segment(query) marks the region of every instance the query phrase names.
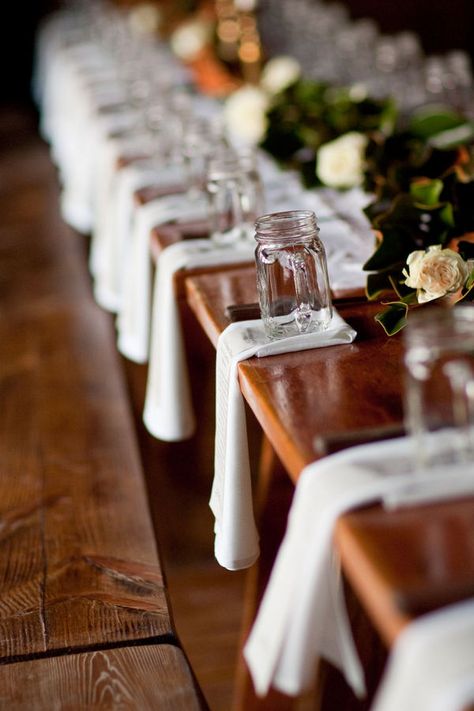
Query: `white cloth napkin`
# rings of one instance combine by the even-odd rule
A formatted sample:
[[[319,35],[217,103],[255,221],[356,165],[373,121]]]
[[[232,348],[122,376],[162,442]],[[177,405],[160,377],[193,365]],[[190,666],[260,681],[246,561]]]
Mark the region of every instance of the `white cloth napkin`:
[[[170,246],[159,255],[155,277],[153,302],[151,344],[145,405],[143,418],[148,431],[157,438],[167,441],[179,441],[192,436],[195,428],[195,421],[190,392],[189,379],[178,305],[174,292],[174,275],[178,270],[227,264],[237,264],[253,260],[254,246],[251,242],[243,242],[238,245],[217,245],[208,239],[196,239],[184,241]]]
[[[372,711],[398,711],[411,709],[418,711],[460,711],[474,702],[474,600],[470,599],[423,616],[409,624],[399,637],[391,653],[386,670],[372,707]]]
[[[354,447],[314,463],[304,469],[298,482],[288,521],[288,527],[274,566],[268,586],[244,652],[258,694],[265,695],[271,685],[290,695],[296,695],[310,688],[314,680],[317,659],[323,656],[339,668],[357,695],[362,695],[365,687],[363,673],[354,645],[345,607],[340,576],[340,562],[332,547],[333,530],[338,516],[355,506],[381,499],[390,506],[426,503],[444,498],[474,493],[474,480],[472,465],[467,464],[414,475],[413,471],[414,453],[412,440],[405,437],[384,442]],[[442,449],[442,436],[438,436]]]
[[[128,248],[131,237],[133,215],[135,207],[135,191],[150,185],[171,185],[184,180],[184,171],[182,166],[170,166],[161,161],[140,159],[135,163],[114,172],[109,179],[109,187],[102,209],[104,213],[102,217],[100,234],[98,230],[95,238],[100,241],[100,251],[103,268],[96,270],[95,291],[98,302],[105,307],[115,307],[110,310],[120,311],[123,294],[123,280],[130,252]],[[152,149],[151,136],[145,135],[136,139],[121,143],[121,148],[115,149],[115,153],[130,154],[149,153]]]
[[[219,337],[217,351],[216,378],[216,425],[215,470],[210,505],[215,517],[215,556],[222,566],[232,570],[248,567],[257,559],[259,553],[258,538],[253,515],[251,484],[244,403],[238,381],[237,368],[238,362],[255,355],[260,357],[288,352],[351,343],[357,334],[336,312],[328,329],[321,332],[304,334],[279,340],[271,341],[265,334],[261,319],[230,324]]]
[[[151,290],[152,264],[150,252],[150,239],[152,229],[158,225],[176,221],[183,222],[194,219],[204,219],[207,215],[207,205],[200,201],[191,200],[184,194],[176,194],[155,199],[135,209],[133,218],[129,245],[126,251],[123,271],[122,296],[117,322],[118,334],[118,347],[122,355],[137,363],[144,363],[148,360],[151,311]]]
[[[142,133],[132,134],[111,138],[105,135],[96,126],[96,154],[94,224],[92,235],[89,267],[94,279],[94,293],[96,300],[104,309],[116,312],[119,306],[116,290],[116,281],[118,241],[116,230],[117,181],[121,171],[117,167],[117,161],[119,157],[142,155],[151,150],[150,137]]]

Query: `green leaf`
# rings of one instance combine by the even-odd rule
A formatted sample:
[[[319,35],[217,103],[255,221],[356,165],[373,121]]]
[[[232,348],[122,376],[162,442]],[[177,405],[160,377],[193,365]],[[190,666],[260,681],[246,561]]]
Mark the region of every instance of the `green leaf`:
[[[387,335],[391,336],[397,333],[405,327],[407,323],[407,319],[408,305],[402,301],[390,303],[384,311],[380,312],[375,316],[375,320],[383,327]]]
[[[456,303],[465,302],[474,302],[474,268],[470,274],[467,280],[465,285],[462,290],[462,294]]]
[[[474,268],[471,272],[471,273],[466,282],[465,288],[468,290],[471,290],[474,286]]]
[[[427,179],[420,179],[412,182],[410,186],[410,194],[417,202],[427,206],[434,206],[438,204],[441,193],[443,189],[443,184],[442,180],[436,179],[431,180]]]
[[[389,272],[381,272],[379,273],[372,273],[367,276],[366,287],[366,294],[368,299],[373,301],[380,297],[382,294],[392,290],[392,283],[390,279]]]
[[[389,278],[392,285],[392,289],[398,296],[401,301],[409,305],[417,303],[416,291],[412,288],[405,285],[405,278],[401,272],[395,274],[391,273]]]
[[[411,242],[407,240],[406,235],[400,230],[395,227],[388,227],[383,229],[383,238],[375,251],[363,267],[364,271],[378,271],[401,266],[406,262],[406,258],[411,251],[413,251]]]
[[[474,138],[474,122],[469,121],[448,130],[443,131],[429,139],[429,144],[437,148],[446,149],[465,144],[472,141]]]
[[[417,111],[412,117],[409,126],[409,130],[416,136],[426,140],[442,132],[454,129],[465,123],[465,118],[459,114],[446,107],[438,106],[433,107],[427,107]]]
[[[450,227],[454,227],[455,225],[453,206],[451,203],[446,203],[443,207],[439,214],[441,219],[444,223]]]

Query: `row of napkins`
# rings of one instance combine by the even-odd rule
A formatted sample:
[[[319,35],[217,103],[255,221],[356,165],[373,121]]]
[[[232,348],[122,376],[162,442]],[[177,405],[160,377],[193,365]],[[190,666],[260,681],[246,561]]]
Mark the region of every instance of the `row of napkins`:
[[[266,336],[261,319],[230,324],[219,337],[217,349],[216,380],[216,425],[215,470],[210,505],[215,517],[215,555],[221,565],[232,570],[249,567],[259,555],[258,538],[254,521],[244,403],[238,381],[237,366],[239,362],[253,356],[263,357],[295,351],[351,343],[357,333],[335,312],[327,330],[290,337],[278,340],[271,340]]]
[[[168,223],[195,219],[199,220],[207,215],[207,206],[201,201],[188,201],[184,195],[167,195],[153,200],[134,209],[130,230],[126,240],[127,244],[125,252],[122,279],[122,297],[117,321],[118,335],[118,348],[124,356],[135,362],[144,363],[148,361],[150,333],[152,262],[150,249],[151,233],[154,227]]]
[[[107,310],[116,313],[120,307],[120,293],[123,258],[123,252],[128,236],[127,221],[130,225],[134,191],[159,179],[160,170],[156,167],[142,165],[142,170],[135,170],[130,178],[130,171],[116,169],[118,160],[132,158],[138,155],[146,155],[150,148],[150,141],[145,135],[114,137],[104,136],[97,140],[97,168],[94,212],[95,218],[92,233],[89,266],[94,279],[94,295],[98,304]]]
[[[405,506],[410,503],[410,491],[416,504],[420,502],[420,491],[424,492],[423,503],[430,502],[433,477],[438,477],[432,500],[439,500],[442,491],[446,498],[451,497],[454,479],[456,496],[474,493],[474,479],[471,466],[467,464],[421,475],[413,472],[414,455],[413,444],[408,437],[352,448],[309,465],[302,473],[297,485],[286,532],[264,597],[244,652],[257,692],[263,696],[271,686],[293,695],[301,693],[313,684],[319,656],[327,659],[340,669],[357,695],[364,693],[364,679],[353,641],[345,607],[340,574],[340,562],[333,546],[333,531],[338,516],[356,506],[380,500],[393,506],[398,496]]]

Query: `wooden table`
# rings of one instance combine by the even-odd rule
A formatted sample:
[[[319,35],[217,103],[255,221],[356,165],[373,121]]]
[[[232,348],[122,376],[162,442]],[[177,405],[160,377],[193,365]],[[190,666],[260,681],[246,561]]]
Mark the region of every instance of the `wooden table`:
[[[239,380],[245,398],[293,482],[297,481],[302,468],[318,457],[317,441],[356,441],[347,436],[347,431],[365,431],[369,440],[371,428],[397,432],[402,420],[401,337],[388,338],[373,319],[377,306],[347,301],[336,304],[339,312],[359,332],[354,344],[261,358],[252,358],[239,364]],[[474,498],[387,513],[379,506],[365,507],[341,517],[336,529],[336,542],[342,558],[344,572],[381,638],[390,646],[406,623],[417,614],[474,594]],[[235,269],[224,274],[198,276],[186,281],[189,304],[213,344],[229,322],[227,307],[256,300],[254,269]],[[266,708],[257,702],[254,708]]]

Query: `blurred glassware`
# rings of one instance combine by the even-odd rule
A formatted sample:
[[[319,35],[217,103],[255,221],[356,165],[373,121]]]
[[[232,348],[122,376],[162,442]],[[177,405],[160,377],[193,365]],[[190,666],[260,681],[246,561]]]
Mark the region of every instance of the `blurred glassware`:
[[[408,432],[415,438],[416,466],[420,470],[457,462],[472,461],[474,470],[474,307],[469,304],[450,308],[436,306],[421,309],[411,315],[407,326],[404,331],[405,399],[406,425]]]
[[[206,187],[209,203],[209,214],[211,226],[211,239],[220,244],[230,244],[244,240],[249,240],[253,238],[254,223],[258,216],[262,214],[264,207],[263,187],[256,164],[255,156],[252,151],[242,150],[237,152],[232,150],[226,150],[215,153],[209,160],[207,171]]]

